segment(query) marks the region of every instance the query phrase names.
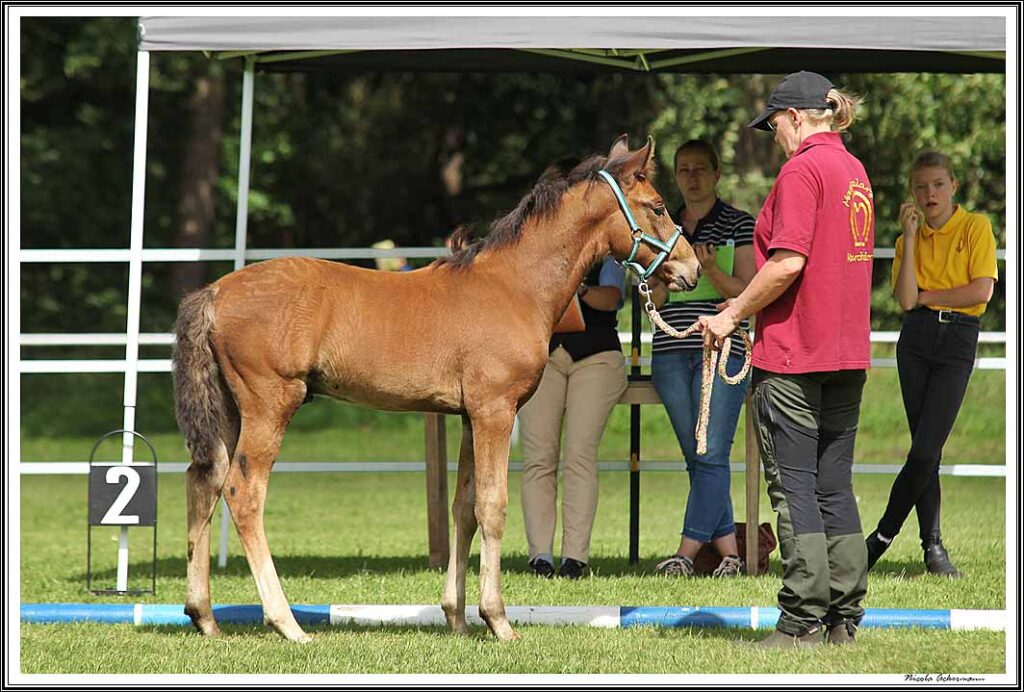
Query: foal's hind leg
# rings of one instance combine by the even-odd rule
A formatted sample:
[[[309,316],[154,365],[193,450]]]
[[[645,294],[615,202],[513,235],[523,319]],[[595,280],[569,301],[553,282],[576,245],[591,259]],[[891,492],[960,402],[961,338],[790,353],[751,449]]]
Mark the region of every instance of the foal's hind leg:
[[[474,507],[475,501],[473,439],[472,424],[468,417],[464,416],[456,490],[452,509],[454,524],[454,537],[442,601],[442,605],[449,627],[454,633],[462,635],[469,634],[465,616],[465,579],[469,553],[472,540],[477,528],[477,524]]]
[[[291,416],[301,403],[305,390],[305,384],[298,382],[286,384],[276,399],[265,399],[280,403],[276,409],[241,406],[241,432],[233,461],[228,471],[224,492],[262,602],[265,623],[289,640],[303,643],[312,641],[295,620],[281,586],[265,535],[263,517],[269,476],[288,422]]]
[[[200,632],[209,636],[218,636],[220,632],[212,614],[210,591],[210,522],[226,478],[231,456],[236,446],[239,432],[239,418],[233,402],[228,402],[227,409],[222,414],[220,429],[220,442],[214,449],[213,457],[208,460],[193,460],[186,473],[186,482],[188,517],[188,580],[185,611]]]
[[[229,461],[227,448],[222,441],[214,452],[214,460],[191,463],[186,473],[187,506],[188,510],[187,593],[184,610],[199,631],[207,636],[219,636],[220,631],[213,617],[210,594],[210,521],[228,471]]]
[[[516,409],[514,402],[496,402],[485,410],[472,412],[476,494],[474,511],[481,530],[480,581],[481,587],[479,610],[482,618],[499,640],[512,640],[520,638],[508,622],[501,592],[501,549],[507,506],[507,474],[510,437]]]

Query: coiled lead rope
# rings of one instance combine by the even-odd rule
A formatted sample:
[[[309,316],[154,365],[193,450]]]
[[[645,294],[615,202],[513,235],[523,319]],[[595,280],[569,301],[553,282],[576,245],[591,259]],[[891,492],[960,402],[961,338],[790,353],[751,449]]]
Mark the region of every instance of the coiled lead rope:
[[[726,369],[731,345],[731,338],[725,338],[721,351],[715,350],[705,345],[703,351],[702,376],[700,408],[696,432],[697,454],[705,454],[707,450],[707,430],[710,414],[710,406],[715,370],[727,384],[734,385],[739,384],[748,373],[751,362],[752,345],[746,330],[736,329],[744,345],[744,362],[740,371],[735,376],[729,376]],[[644,308],[653,324],[671,337],[682,339],[700,330],[700,321],[696,322],[681,333],[663,320],[654,305],[650,288],[646,280],[641,280],[638,286],[638,291],[645,301]]]

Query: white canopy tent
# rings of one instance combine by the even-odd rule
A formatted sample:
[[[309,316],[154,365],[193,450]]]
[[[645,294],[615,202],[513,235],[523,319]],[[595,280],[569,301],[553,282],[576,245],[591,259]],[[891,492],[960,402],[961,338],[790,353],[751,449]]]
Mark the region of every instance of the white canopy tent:
[[[220,58],[244,58],[238,194],[235,249],[228,252],[239,269],[245,262],[254,78],[256,70],[330,69],[356,71],[563,71],[783,73],[807,68],[823,72],[1004,72],[1010,20],[1001,14],[969,16],[862,16],[848,17],[768,17],[714,16],[578,17],[520,16],[501,17],[243,16],[146,17],[140,18],[129,269],[128,312],[126,336],[123,428],[134,431],[138,365],[150,51],[202,51]],[[124,589],[127,581],[127,531],[122,530],[117,589]],[[224,251],[187,251],[177,260],[220,258]],[[125,434],[122,462],[132,463],[134,436]]]
[[[859,16],[846,17],[680,16],[611,17],[494,17],[145,17],[140,20],[140,51],[193,50],[255,56],[266,64],[310,60],[333,67],[471,71],[488,70],[578,69],[587,64],[602,70],[740,72],[783,73],[802,68],[833,72],[929,71],[942,72],[1002,71],[1007,31],[1003,17]]]

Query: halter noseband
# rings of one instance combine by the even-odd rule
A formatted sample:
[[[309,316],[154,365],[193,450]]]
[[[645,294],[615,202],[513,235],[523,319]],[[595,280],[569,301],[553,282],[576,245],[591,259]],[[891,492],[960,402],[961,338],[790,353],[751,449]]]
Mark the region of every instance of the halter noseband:
[[[598,173],[610,186],[615,196],[619,206],[629,225],[633,240],[632,248],[628,257],[621,262],[623,266],[632,271],[642,280],[648,279],[671,253],[682,233],[681,226],[675,225],[675,231],[667,242],[663,241],[644,232],[638,225],[632,215],[621,189],[612,175],[606,170],[602,169]],[[638,250],[641,244],[646,244],[660,252],[648,268],[635,261]]]

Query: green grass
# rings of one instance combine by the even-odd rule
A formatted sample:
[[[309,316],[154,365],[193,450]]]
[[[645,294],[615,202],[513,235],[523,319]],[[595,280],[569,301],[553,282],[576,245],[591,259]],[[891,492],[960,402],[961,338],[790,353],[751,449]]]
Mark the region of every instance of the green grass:
[[[318,397],[298,412],[284,440],[279,459],[285,461],[419,461],[423,459],[424,429],[421,414],[377,413]],[[1005,464],[1005,372],[982,370],[973,374],[958,420],[944,449],[945,464]],[[858,463],[901,463],[910,444],[896,370],[879,368],[871,370],[865,390],[856,454]],[[94,436],[58,434],[62,420],[76,417],[76,405],[55,401],[47,414],[53,421],[54,434],[27,433],[23,427],[21,438],[21,458],[26,461],[56,461],[85,460],[96,439],[107,430],[98,429]],[[680,459],[679,449],[666,414],[661,406],[643,406],[641,421],[641,459],[668,460]],[[156,422],[164,418],[151,408],[140,412],[137,428],[153,442],[161,461],[186,461],[187,455],[180,433]],[[599,459],[613,461],[629,459],[629,406],[616,406],[599,449]],[[461,422],[451,415],[447,419],[448,459],[457,459]],[[743,452],[744,419],[741,415],[732,457],[741,460]],[[170,385],[162,380],[144,383],[148,387]],[[518,446],[512,447],[512,459],[522,458]],[[109,430],[119,426],[120,416],[111,419]],[[33,404],[23,403],[23,413]],[[139,459],[146,458],[140,445]],[[33,430],[46,428],[36,423]],[[103,450],[119,452],[112,446]]]
[[[31,673],[494,673],[891,673],[997,673],[1005,670],[1005,635],[1000,632],[947,632],[916,630],[866,630],[854,650],[762,654],[742,644],[764,634],[738,630],[602,629],[521,626],[522,642],[498,644],[480,627],[468,638],[454,638],[439,628],[315,628],[316,641],[306,648],[290,645],[263,627],[226,627],[223,640],[209,641],[181,628],[80,625],[21,625],[21,670]],[[271,483],[266,518],[268,537],[291,603],[438,604],[444,573],[426,568],[426,500],[422,473],[360,474],[276,474]],[[676,548],[687,486],[685,473],[642,473],[640,565],[628,564],[628,474],[609,471],[601,474],[601,497],[592,541],[591,576],[579,583],[536,579],[528,571],[516,472],[510,474],[508,519],[503,547],[503,592],[508,605],[774,605],[780,583],[777,552],[770,576],[726,581],[664,579],[650,574],[653,564]],[[182,603],[185,591],[185,521],[183,476],[160,474],[157,596],[119,598],[94,596],[85,591],[86,486],[84,477],[22,477],[21,584],[22,602],[126,602]],[[1005,608],[1005,484],[1002,478],[942,478],[945,542],[968,579],[950,582],[924,574],[914,517],[871,575],[866,608]],[[423,416],[370,412],[324,399],[299,410],[278,457],[285,461],[423,460]],[[90,430],[106,418],[91,409],[91,393],[66,386],[57,376],[50,376],[38,397],[22,398],[22,460],[85,460],[99,433],[66,435],[67,428]],[[943,457],[946,464],[1005,463],[1005,373],[977,370]],[[874,369],[866,385],[857,450],[858,463],[900,463],[909,442],[895,369]],[[167,377],[148,374],[141,382],[138,428],[154,442],[161,461],[185,461],[186,453],[169,411]],[[214,570],[212,589],[216,603],[258,603],[258,595],[233,530],[228,567]],[[645,406],[642,417],[642,460],[674,460],[681,455],[662,407]],[[884,507],[892,476],[860,475],[854,481],[864,525],[871,528]],[[114,583],[117,530],[93,529],[95,586]],[[598,458],[622,461],[628,458],[629,409],[620,405],[611,417]],[[147,587],[152,532],[135,528],[132,535],[131,587]],[[474,604],[479,596],[477,544],[471,558],[466,597]],[[449,461],[457,458],[460,422],[447,417]],[[733,475],[736,518],[744,517],[742,475]],[[120,382],[107,377],[105,406],[120,401]],[[742,459],[744,422],[741,416],[732,458]],[[760,520],[774,521],[762,484]],[[107,458],[117,453],[116,440],[103,450]]]
[[[500,645],[480,627],[467,639],[455,638],[436,628],[338,628],[314,630],[316,641],[308,647],[291,646],[263,627],[230,627],[222,640],[210,641],[183,629],[80,625],[21,625],[21,670],[30,673],[901,673],[911,672],[998,673],[1005,670],[1005,636],[1002,632],[862,631],[857,649],[764,655],[741,644],[763,634],[736,630],[595,630],[584,628],[520,627],[523,641]],[[267,533],[286,593],[292,603],[438,604],[444,573],[426,568],[426,504],[422,473],[349,474],[283,474],[272,477],[266,515]],[[508,518],[503,549],[503,592],[508,605],[773,605],[780,584],[777,552],[769,576],[725,581],[668,579],[650,574],[653,563],[676,548],[687,484],[685,473],[642,473],[640,565],[628,564],[628,474],[610,471],[601,475],[601,495],[592,544],[592,575],[579,582],[535,579],[526,569],[526,548],[516,473],[510,474]],[[183,602],[185,587],[185,522],[183,476],[160,475],[157,595],[126,598],[93,596],[84,591],[86,488],[84,477],[25,477],[21,478],[21,602]],[[1001,609],[1005,607],[1005,483],[999,478],[944,478],[944,528],[951,555],[968,577],[957,582],[924,575],[913,517],[870,577],[866,608],[950,608]],[[223,572],[214,567],[213,596],[216,603],[258,603],[257,592],[233,531],[228,566]],[[865,525],[873,525],[884,506],[891,476],[860,475],[854,483]],[[97,578],[112,582],[116,530],[93,529]],[[151,537],[148,529],[134,529],[132,585],[144,585]],[[477,544],[471,558],[466,598],[474,604],[479,596]],[[743,517],[743,478],[736,474],[733,489],[737,516]],[[771,520],[771,510],[762,502],[761,519]]]
[[[304,647],[289,645],[264,629],[228,627],[222,640],[211,640],[170,628],[135,629],[130,626],[77,625],[65,634],[53,626],[22,627],[22,659],[25,672],[78,673],[220,674],[224,673],[273,674],[658,674],[689,675],[728,674],[899,674],[911,672],[976,675],[1003,671],[1002,634],[980,632],[950,633],[921,630],[872,632],[861,636],[856,649],[831,647],[807,651],[760,653],[748,645],[761,634],[734,631],[653,629],[605,630],[570,627],[557,629],[536,626],[520,627],[521,641],[501,645],[479,631],[467,638],[455,638],[441,628],[311,629],[316,641]]]

